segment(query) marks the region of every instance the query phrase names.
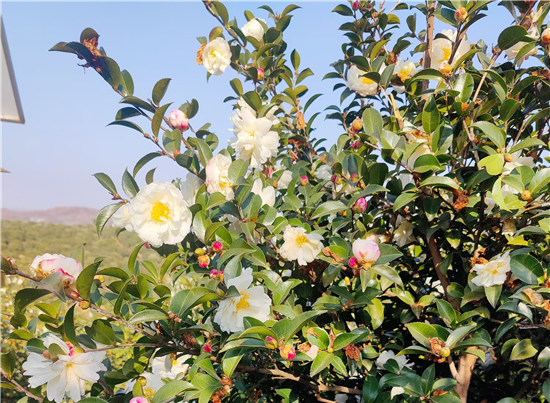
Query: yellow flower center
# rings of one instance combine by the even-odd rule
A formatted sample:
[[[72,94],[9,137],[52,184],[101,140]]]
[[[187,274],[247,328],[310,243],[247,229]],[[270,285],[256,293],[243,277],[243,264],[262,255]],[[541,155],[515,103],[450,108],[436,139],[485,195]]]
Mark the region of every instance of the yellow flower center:
[[[448,60],[450,56],[452,51],[452,47],[446,47],[443,49],[444,55],[444,60]]]
[[[373,84],[374,82],[374,81],[366,77],[362,77],[362,83],[365,84]]]
[[[219,184],[220,188],[224,189],[231,186],[231,181],[224,177],[222,177],[221,179],[220,177]]]
[[[301,247],[306,243],[309,241],[306,235],[302,234],[301,234],[296,237],[296,241],[297,246]]]
[[[498,270],[496,269],[495,268],[492,272],[493,275],[494,273],[494,275],[498,274]]]
[[[143,387],[143,392],[146,398],[153,398],[155,395],[155,393],[151,387]]]
[[[241,298],[239,302],[238,302],[236,306],[237,312],[241,311],[240,310],[249,308],[250,304],[248,301],[249,300],[249,296],[246,294],[241,294]]]
[[[159,222],[167,221],[168,218],[170,213],[170,209],[168,205],[168,204],[159,201],[159,202],[155,203],[151,211],[151,218],[156,221]]]
[[[410,78],[411,68],[409,67],[405,68],[402,68],[398,74],[397,75],[401,80],[403,83],[406,79]]]

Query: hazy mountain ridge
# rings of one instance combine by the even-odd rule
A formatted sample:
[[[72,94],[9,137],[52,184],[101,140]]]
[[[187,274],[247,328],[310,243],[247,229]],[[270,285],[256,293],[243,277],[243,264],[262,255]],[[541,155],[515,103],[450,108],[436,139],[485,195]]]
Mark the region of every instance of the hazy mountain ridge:
[[[20,211],[2,208],[1,213],[1,219],[9,221],[19,221],[42,222],[57,224],[72,225],[93,224],[99,209],[83,207],[57,207],[45,210],[25,211]]]

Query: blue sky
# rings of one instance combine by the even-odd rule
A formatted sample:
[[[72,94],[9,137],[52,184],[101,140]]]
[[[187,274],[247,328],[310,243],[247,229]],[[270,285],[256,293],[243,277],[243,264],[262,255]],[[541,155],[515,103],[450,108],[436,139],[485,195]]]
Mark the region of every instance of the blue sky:
[[[2,13],[26,120],[24,125],[2,123],[2,167],[12,172],[2,175],[2,206],[18,210],[44,209],[60,206],[82,206],[99,208],[111,202],[108,195],[91,175],[97,172],[104,172],[111,176],[119,188],[120,179],[125,167],[131,169],[140,157],[154,150],[154,146],[137,132],[126,128],[105,125],[114,120],[121,99],[94,71],[76,66],[80,61],[73,55],[48,51],[56,42],[78,40],[82,28],[93,27],[100,35],[100,46],[133,76],[136,96],[148,98],[157,79],[171,77],[172,81],[163,102],[173,101],[176,108],[190,98],[196,98],[200,104],[200,111],[191,123],[198,128],[208,121],[224,147],[231,134],[229,130],[232,105],[222,103],[225,97],[233,94],[229,82],[236,75],[232,72],[207,80],[204,68],[195,64],[198,36],[206,36],[217,23],[198,2],[151,3],[147,2],[48,3],[2,2]],[[307,112],[311,114],[339,101],[339,93],[331,93],[335,80],[322,81],[322,77],[331,70],[330,64],[340,58],[343,37],[338,28],[346,19],[331,12],[337,2],[297,2],[302,8],[293,12],[295,17],[284,35],[290,49],[297,49],[301,57],[301,68],[310,67],[315,74],[304,82],[310,89],[309,95],[324,93]],[[493,5],[488,16],[469,31],[469,39],[473,44],[482,37],[489,46],[495,43],[499,32],[513,20],[504,8]],[[185,170],[166,158],[158,158],[138,174],[138,182],[143,184],[147,168],[158,167],[155,178],[165,180],[185,175]],[[267,12],[256,8],[265,2],[226,2],[230,17],[236,16],[241,26],[245,23],[244,10],[250,10],[258,17],[267,19]],[[317,118],[315,137],[326,137],[331,145],[341,133],[340,129],[322,115]],[[280,13],[289,3],[282,2],[267,3]],[[150,127],[144,118],[134,121],[143,127]],[[397,14],[404,21],[409,11],[401,11]],[[420,17],[416,25],[423,27]],[[437,32],[443,25],[436,25]]]

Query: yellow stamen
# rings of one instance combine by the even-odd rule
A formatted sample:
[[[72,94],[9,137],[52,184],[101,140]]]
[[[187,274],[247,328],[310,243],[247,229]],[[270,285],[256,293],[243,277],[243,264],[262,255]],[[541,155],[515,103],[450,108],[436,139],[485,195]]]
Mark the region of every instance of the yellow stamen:
[[[143,390],[143,392],[146,398],[150,398],[149,399],[155,396],[155,392],[153,391],[151,387],[144,387]]]
[[[297,245],[297,246],[302,247],[305,243],[309,242],[309,240],[306,235],[302,234],[301,234],[297,236],[295,241]]]
[[[362,83],[365,84],[373,84],[374,82],[374,81],[366,77],[362,77]]]
[[[452,50],[452,48],[450,47],[445,47],[447,48],[443,48],[444,56],[444,60],[448,60],[451,54]]]
[[[170,214],[170,210],[169,206],[165,203],[161,202],[156,202],[151,211],[151,218],[156,221],[159,222],[167,221],[168,218]]]
[[[248,301],[249,300],[249,296],[246,294],[241,294],[241,298],[239,302],[237,303],[236,308],[237,312],[241,311],[240,310],[249,308],[250,305]]]

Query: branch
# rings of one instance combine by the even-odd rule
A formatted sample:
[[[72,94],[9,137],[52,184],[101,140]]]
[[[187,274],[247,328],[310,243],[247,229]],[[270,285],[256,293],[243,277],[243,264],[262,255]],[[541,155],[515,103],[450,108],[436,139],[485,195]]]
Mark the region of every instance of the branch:
[[[472,374],[476,362],[478,358],[477,356],[470,354],[465,354],[460,356],[459,360],[459,364],[458,371],[454,377],[459,382],[455,389],[463,403],[467,403],[467,396]],[[477,347],[471,347],[467,349],[477,349]]]
[[[15,386],[18,391],[24,393],[29,397],[40,402],[43,402],[44,398],[35,395],[28,390],[26,389],[22,386],[16,381],[8,377],[6,373],[3,369],[0,369],[0,373],[1,373],[3,379],[4,379],[10,383]]]
[[[428,244],[436,272],[439,280],[444,290],[445,296],[447,300],[452,306],[455,310],[459,310],[460,307],[456,299],[449,295],[448,290],[449,282],[446,276],[442,273],[440,269],[440,265],[443,260],[436,240],[434,236],[433,236],[428,239]]]
[[[358,389],[350,388],[342,386],[338,386],[332,385],[331,386],[315,384],[308,381],[299,377],[280,370],[272,369],[265,369],[247,366],[238,366],[238,369],[242,372],[254,372],[273,376],[277,376],[281,378],[294,381],[305,385],[317,392],[340,392],[348,394],[361,395],[362,391]]]
[[[427,3],[427,9],[426,20],[427,24],[426,35],[426,47],[423,58],[423,66],[428,69],[431,65],[431,51],[433,39],[434,21],[434,15],[435,1],[430,1],[429,6]],[[424,80],[422,84],[422,93],[428,90],[429,86],[429,80]],[[423,95],[423,100],[427,96]]]

